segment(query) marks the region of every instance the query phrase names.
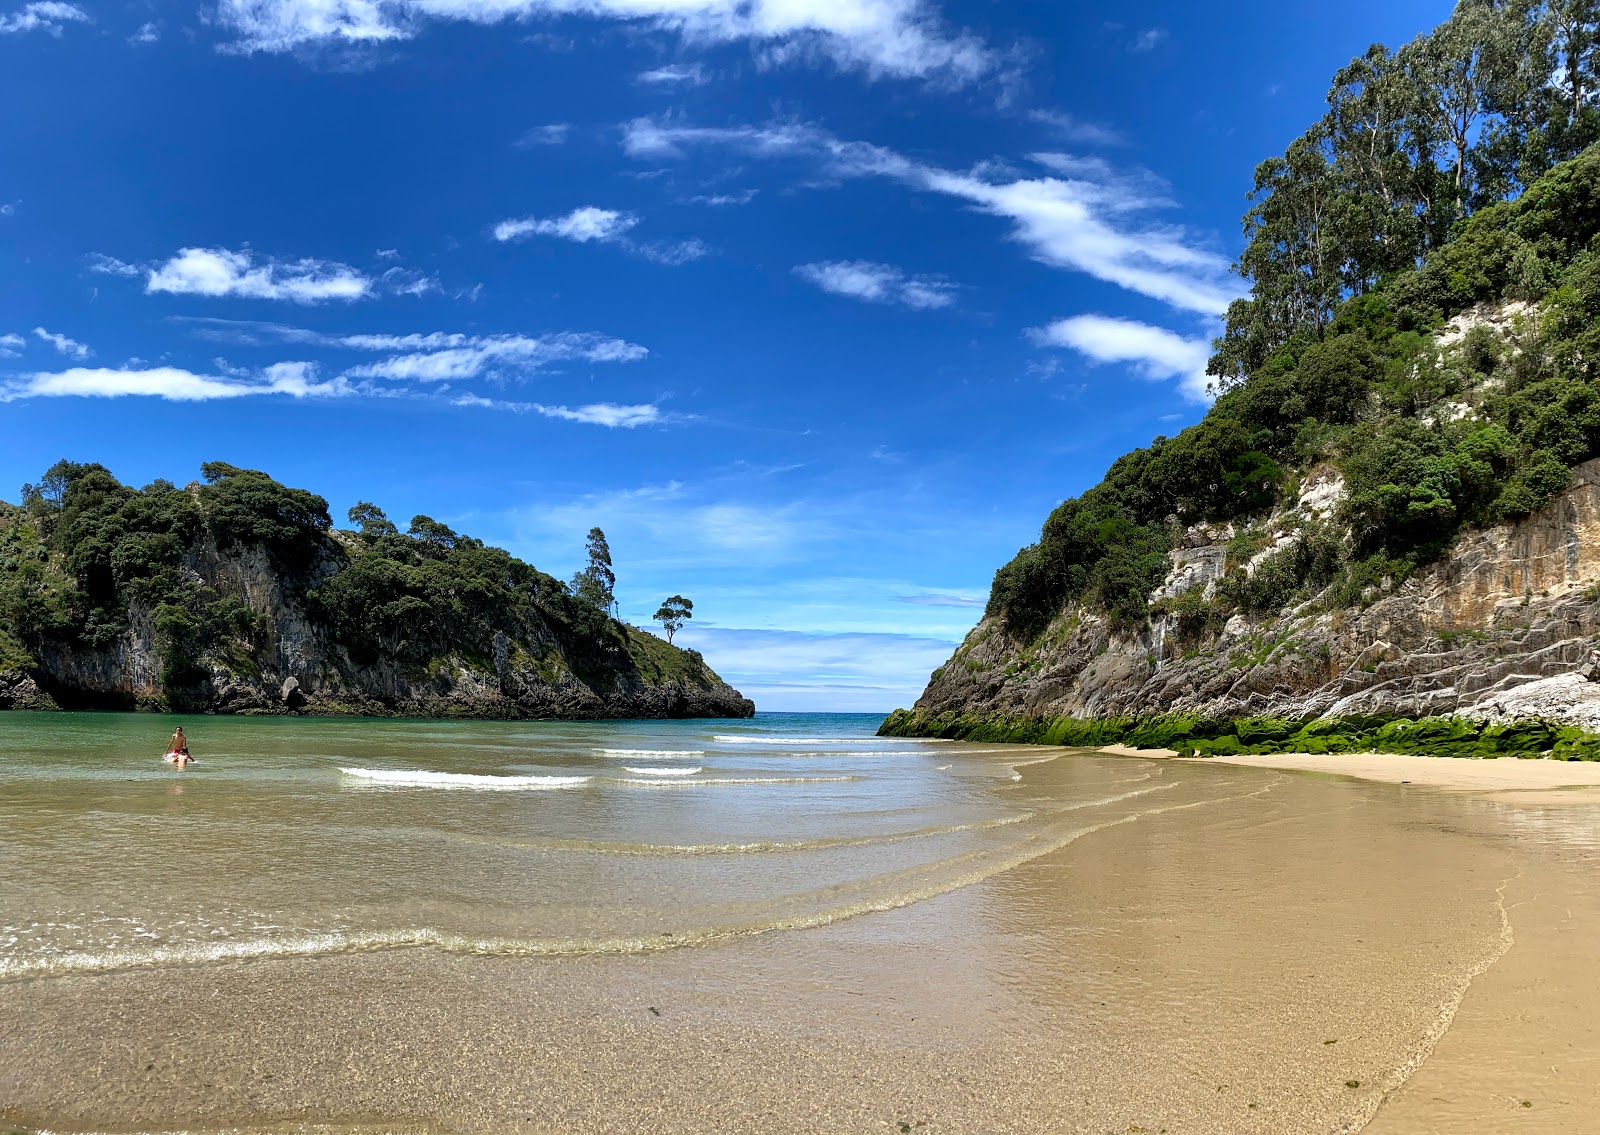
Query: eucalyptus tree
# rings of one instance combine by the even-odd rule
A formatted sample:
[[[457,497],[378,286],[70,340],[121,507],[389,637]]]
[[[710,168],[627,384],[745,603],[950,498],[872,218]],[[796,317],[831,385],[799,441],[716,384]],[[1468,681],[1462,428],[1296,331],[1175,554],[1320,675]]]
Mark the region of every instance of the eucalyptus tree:
[[[600,527],[592,527],[586,538],[587,566],[574,576],[570,586],[573,594],[603,612],[609,612],[614,606],[615,574],[607,540]]]
[[[667,633],[669,644],[673,641],[673,637],[686,621],[692,619],[693,602],[679,595],[673,595],[662,602],[660,607],[653,617],[655,621],[659,622]]]

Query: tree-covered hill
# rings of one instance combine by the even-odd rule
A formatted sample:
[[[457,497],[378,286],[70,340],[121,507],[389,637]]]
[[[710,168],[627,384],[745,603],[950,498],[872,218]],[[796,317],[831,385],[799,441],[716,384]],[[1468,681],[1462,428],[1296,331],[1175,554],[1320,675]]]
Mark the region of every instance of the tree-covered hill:
[[[1600,246],[1600,153],[1589,146],[1600,134],[1600,4],[1463,3],[1447,23],[1395,53],[1377,45],[1335,77],[1327,115],[1278,157],[1258,167],[1238,270],[1251,280],[1250,296],[1233,304],[1209,368],[1219,395],[1202,423],[1118,459],[1098,486],[1056,508],[1033,543],[997,572],[987,610],[1023,637],[1038,633],[1069,604],[1081,602],[1133,628],[1150,615],[1149,599],[1171,567],[1168,553],[1195,522],[1242,520],[1295,501],[1306,474],[1322,465],[1338,469],[1348,489],[1334,524],[1306,527],[1292,546],[1219,588],[1210,615],[1278,609],[1296,597],[1325,593],[1341,607],[1398,584],[1442,553],[1461,529],[1523,518],[1568,484],[1568,469],[1600,452]],[[1514,302],[1521,317],[1440,339],[1436,334],[1463,311]]]
[[[1231,306],[1208,367],[1216,399],[1201,423],[1117,459],[1100,483],[1051,512],[1038,539],[996,573],[985,615],[911,709],[884,724],[888,733],[1102,744],[1116,740],[1219,753],[1254,747],[1387,748],[1600,757],[1600,209],[1600,3],[1464,0],[1445,24],[1396,51],[1376,45],[1334,77],[1326,114],[1280,156],[1259,165],[1243,223],[1246,245],[1236,266],[1251,290]]]
[[[405,533],[365,501],[350,512],[355,531],[335,531],[323,497],[280,484],[264,473],[214,462],[202,466],[205,481],[182,488],[161,480],[139,490],[122,484],[103,466],[61,462],[24,490],[21,506],[0,504],[0,673],[0,702],[114,705],[230,711],[392,712],[497,716],[746,716],[751,706],[704,665],[702,658],[611,618],[603,601],[426,516],[414,517]]]

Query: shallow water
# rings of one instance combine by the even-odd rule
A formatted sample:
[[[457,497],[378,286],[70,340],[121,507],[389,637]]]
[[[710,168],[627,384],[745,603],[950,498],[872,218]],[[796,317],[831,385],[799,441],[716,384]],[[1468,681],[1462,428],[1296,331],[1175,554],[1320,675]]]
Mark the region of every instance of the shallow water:
[[[876,717],[763,715],[752,721],[569,724],[205,718],[185,722],[199,763],[181,772],[157,760],[172,720],[140,716],[0,714],[0,1120],[53,1130],[890,1131],[1271,1131],[1411,1130],[1457,1096],[1461,1131],[1485,1129],[1507,1092],[1533,1092],[1538,1108],[1517,1107],[1520,1131],[1587,1105],[1583,1077],[1524,1083],[1545,1055],[1513,992],[1473,999],[1531,959],[1589,973],[1574,927],[1600,927],[1600,900],[1562,875],[1590,873],[1600,809],[1516,810],[1434,792],[1259,769],[1108,758],[1073,751],[873,738]],[[1489,1051],[1535,1054],[1498,1060],[1493,1100],[1465,1091]],[[1552,997],[1574,1019],[1589,1019],[1593,996]]]
[[[170,722],[133,715],[11,715],[4,718],[0,807],[0,979],[222,958],[304,955],[425,943],[459,951],[510,953],[629,952],[824,921],[938,892],[1068,837],[1079,825],[1062,817],[1074,809],[1158,792],[1146,771],[1132,766],[1048,807],[1016,803],[995,789],[1013,783],[1015,751],[871,737],[877,717],[778,715],[747,722],[551,723],[417,722],[225,718],[188,721],[196,765],[179,771],[154,759]]]

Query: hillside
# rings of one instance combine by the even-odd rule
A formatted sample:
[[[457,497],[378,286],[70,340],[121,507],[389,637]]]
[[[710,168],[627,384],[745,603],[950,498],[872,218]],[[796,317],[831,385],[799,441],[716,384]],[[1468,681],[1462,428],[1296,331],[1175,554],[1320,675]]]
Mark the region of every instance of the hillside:
[[[351,511],[360,531],[334,530],[323,498],[278,483],[263,473],[210,462],[204,484],[125,487],[104,467],[61,462],[25,493],[21,506],[0,504],[0,708],[119,708],[231,713],[303,713],[513,718],[750,717],[754,705],[720,679],[699,655],[612,619],[601,606],[511,555],[419,515],[404,534],[371,504]]]
[[[1370,741],[1374,732],[1476,739],[1505,751],[1597,748],[1575,734],[1600,727],[1595,687],[1585,680],[1600,621],[1600,242],[1600,120],[1580,89],[1575,116],[1538,77],[1554,49],[1545,9],[1462,5],[1448,23],[1395,54],[1377,46],[1336,77],[1325,119],[1257,172],[1239,271],[1251,279],[1251,296],[1233,304],[1210,366],[1217,398],[1201,423],[1118,459],[1101,482],[1051,513],[1038,540],[997,571],[984,617],[916,703],[885,724],[888,732],[1113,741],[1134,734],[1203,749],[1306,743],[1318,734]],[[1447,146],[1436,110],[1451,98],[1464,99],[1476,131]],[[1450,60],[1478,65],[1472,91]],[[1529,724],[1530,733],[1505,741],[1506,722]]]

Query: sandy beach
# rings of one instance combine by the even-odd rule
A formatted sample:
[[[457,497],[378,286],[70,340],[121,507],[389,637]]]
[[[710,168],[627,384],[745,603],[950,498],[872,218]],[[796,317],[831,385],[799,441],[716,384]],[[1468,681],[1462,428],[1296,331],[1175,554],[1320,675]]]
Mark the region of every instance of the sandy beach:
[[[1184,764],[1225,765],[1337,775],[1390,784],[1411,785],[1492,796],[1510,802],[1553,804],[1600,804],[1600,763],[1513,758],[1477,759],[1377,753],[1325,754],[1292,753],[1180,758],[1171,750],[1107,746],[1097,751],[1105,754],[1169,760]]]

